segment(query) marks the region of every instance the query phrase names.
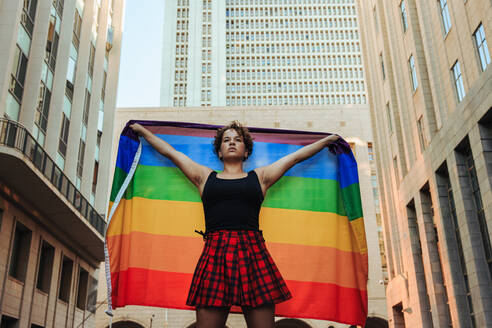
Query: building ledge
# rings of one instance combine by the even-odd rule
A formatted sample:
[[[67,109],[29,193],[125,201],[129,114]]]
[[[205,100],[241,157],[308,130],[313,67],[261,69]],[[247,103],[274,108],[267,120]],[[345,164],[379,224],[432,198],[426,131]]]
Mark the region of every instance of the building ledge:
[[[63,235],[60,239],[72,244],[75,249],[79,249],[97,261],[104,261],[104,233],[106,224],[104,220],[81,194],[25,128],[16,122],[0,118],[0,170],[0,181],[30,204],[46,219],[55,225]]]

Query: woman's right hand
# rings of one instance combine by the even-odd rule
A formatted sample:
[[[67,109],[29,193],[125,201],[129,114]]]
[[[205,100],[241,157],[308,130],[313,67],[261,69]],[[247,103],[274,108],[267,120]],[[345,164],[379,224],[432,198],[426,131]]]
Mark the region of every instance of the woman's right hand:
[[[129,126],[135,133],[139,135],[143,135],[143,133],[146,129],[141,125],[138,123],[134,123]]]

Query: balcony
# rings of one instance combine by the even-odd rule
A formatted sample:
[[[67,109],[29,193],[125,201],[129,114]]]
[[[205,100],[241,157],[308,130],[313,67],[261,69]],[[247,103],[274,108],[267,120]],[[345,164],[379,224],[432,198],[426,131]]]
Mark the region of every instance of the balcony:
[[[94,261],[104,261],[104,256],[103,248],[104,242],[105,221],[88,202],[27,130],[17,122],[0,118],[0,179],[32,205],[47,219],[51,221],[63,233],[55,237],[92,257]]]

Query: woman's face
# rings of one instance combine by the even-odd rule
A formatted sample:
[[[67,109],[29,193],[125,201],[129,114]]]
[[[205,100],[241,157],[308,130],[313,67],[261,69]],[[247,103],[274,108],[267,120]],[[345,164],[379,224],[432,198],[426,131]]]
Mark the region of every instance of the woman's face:
[[[223,159],[237,159],[244,160],[248,156],[244,142],[242,136],[239,135],[235,129],[229,129],[224,132],[222,137],[222,141],[219,153],[219,157]]]

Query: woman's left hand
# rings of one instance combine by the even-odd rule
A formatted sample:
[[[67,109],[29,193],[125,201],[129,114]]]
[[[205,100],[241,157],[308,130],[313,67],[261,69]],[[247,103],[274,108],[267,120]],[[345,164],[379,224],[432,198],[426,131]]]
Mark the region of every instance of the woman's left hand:
[[[329,144],[336,142],[338,139],[342,139],[341,138],[340,136],[336,134],[334,134],[330,135],[329,137],[327,137],[328,142],[329,140]]]

